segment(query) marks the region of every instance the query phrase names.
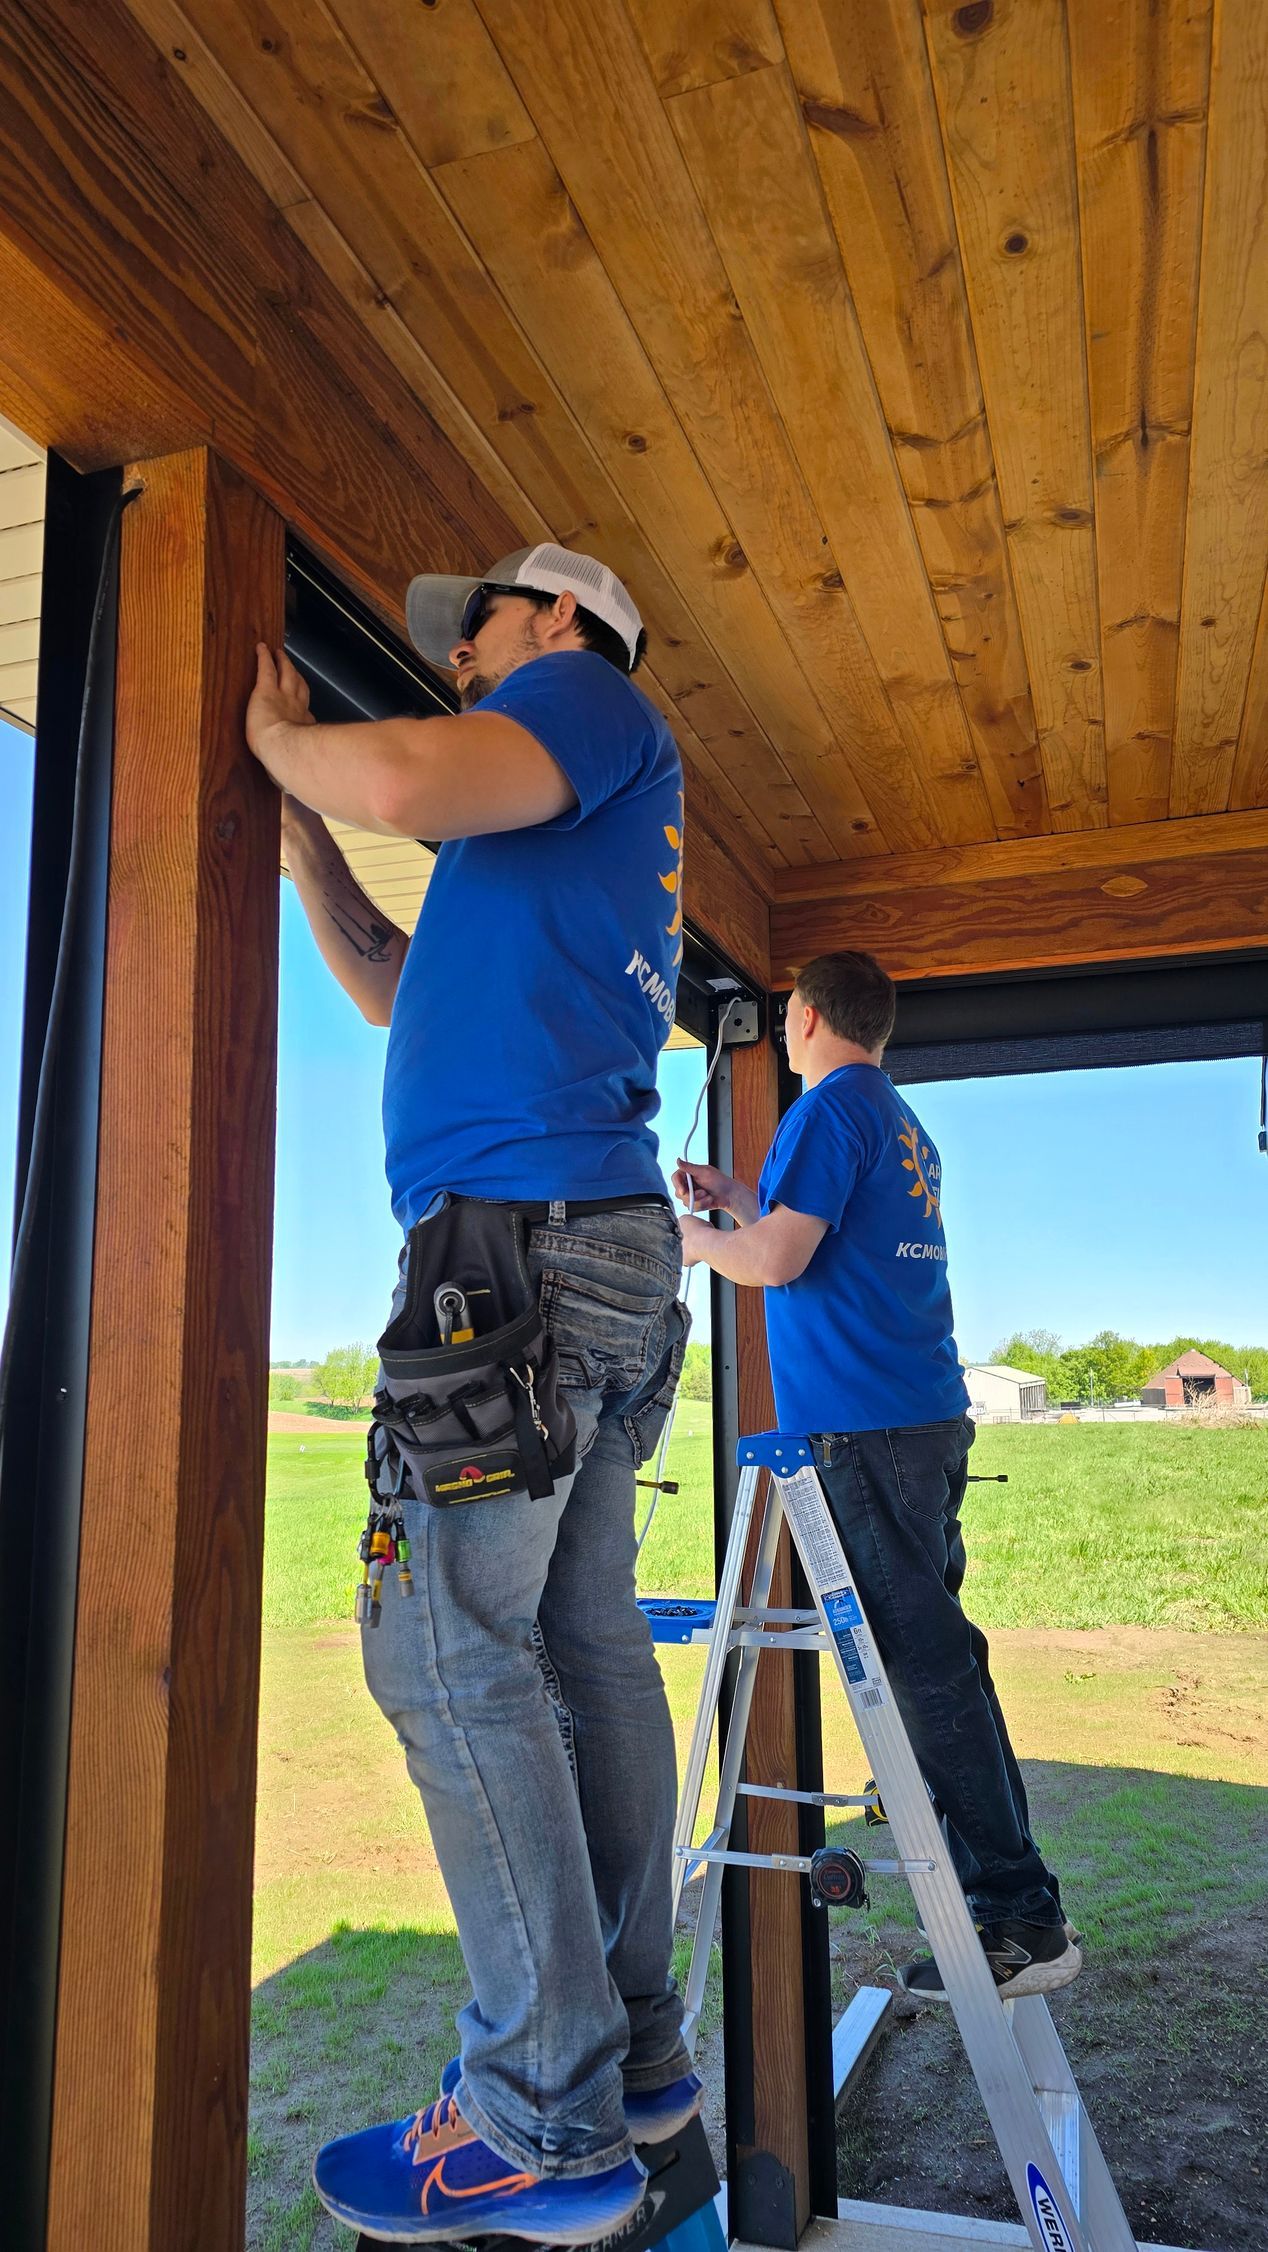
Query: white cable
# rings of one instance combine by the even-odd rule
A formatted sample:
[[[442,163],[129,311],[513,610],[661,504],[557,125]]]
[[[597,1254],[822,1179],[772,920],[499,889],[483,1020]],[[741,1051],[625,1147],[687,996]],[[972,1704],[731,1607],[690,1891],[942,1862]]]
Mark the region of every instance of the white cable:
[[[646,1517],[636,1540],[636,1557],[640,1553],[650,1531],[659,1504],[662,1480],[677,1409],[678,1392],[676,1388],[670,1404],[658,1447],[653,1470],[653,1489]],[[689,1157],[692,1140],[696,1132],[707,1092],[715,1075],[722,1052],[726,1026],[735,1007],[741,1003],[742,996],[735,994],[728,1002],[720,1019],[713,1054],[700,1090],[681,1154],[684,1161]],[[696,1268],[687,1269],[682,1291],[682,1305],[688,1307],[692,1281]],[[695,1184],[688,1172],[688,1215],[695,1214]]]

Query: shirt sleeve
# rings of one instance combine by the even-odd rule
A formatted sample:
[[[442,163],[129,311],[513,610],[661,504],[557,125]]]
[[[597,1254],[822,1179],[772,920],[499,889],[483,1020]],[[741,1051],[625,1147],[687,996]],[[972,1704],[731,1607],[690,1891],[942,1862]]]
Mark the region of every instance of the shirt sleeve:
[[[542,827],[567,829],[623,792],[640,784],[651,769],[656,753],[656,731],[643,699],[606,659],[589,650],[552,653],[519,667],[474,707],[477,711],[503,713],[525,728],[560,766],[576,794],[578,804]]]
[[[807,1104],[801,1116],[790,1118],[769,1161],[762,1188],[769,1208],[778,1204],[823,1221],[832,1229],[840,1225],[846,1205],[865,1162],[865,1146],[861,1132],[836,1104],[822,1103]]]

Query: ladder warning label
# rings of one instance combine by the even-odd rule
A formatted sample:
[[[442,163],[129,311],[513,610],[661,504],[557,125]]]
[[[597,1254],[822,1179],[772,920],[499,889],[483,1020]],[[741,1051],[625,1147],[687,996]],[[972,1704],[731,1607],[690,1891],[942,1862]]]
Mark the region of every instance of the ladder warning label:
[[[779,1484],[780,1497],[809,1579],[821,1594],[841,1587],[844,1560],[841,1544],[814,1472],[801,1472]]]
[[[863,1689],[863,1701],[873,1707],[883,1702],[883,1693],[877,1683],[870,1678],[866,1658],[867,1643],[862,1630],[862,1616],[852,1589],[830,1592],[823,1599],[825,1612],[848,1682]]]

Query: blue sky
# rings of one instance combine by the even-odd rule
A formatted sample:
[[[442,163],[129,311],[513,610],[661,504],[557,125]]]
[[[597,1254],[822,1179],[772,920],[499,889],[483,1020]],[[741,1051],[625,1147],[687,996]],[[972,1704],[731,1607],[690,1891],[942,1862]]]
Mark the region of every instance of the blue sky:
[[[951,1084],[905,1090],[941,1150],[951,1277],[961,1348],[970,1359],[982,1356],[1014,1329],[1041,1326],[1074,1343],[1106,1326],[1151,1342],[1186,1329],[1238,1343],[1267,1342],[1268,1161],[1257,1152],[1258,1066],[1249,1060]],[[385,1034],[365,1024],[323,968],[290,885],[284,885],[273,1356],[290,1360],[354,1338],[374,1339],[383,1325],[398,1241],[383,1180],[379,1101]],[[31,744],[0,724],[5,819],[0,838],[0,944],[9,972],[0,991],[0,1212],[11,1212],[16,1072],[25,916]],[[664,1152],[677,1155],[703,1071],[698,1054],[674,1053],[662,1061]]]

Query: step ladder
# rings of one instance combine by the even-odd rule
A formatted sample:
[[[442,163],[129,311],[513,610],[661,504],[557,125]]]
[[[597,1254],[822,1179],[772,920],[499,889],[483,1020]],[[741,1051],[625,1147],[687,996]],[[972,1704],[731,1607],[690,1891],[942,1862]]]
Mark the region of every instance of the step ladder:
[[[774,1868],[809,1875],[819,1898],[861,1902],[866,1876],[899,1875],[909,1882],[1034,2252],[1139,2252],[1042,1995],[1004,2000],[993,1978],[854,1585],[852,1574],[806,1438],[774,1433],[740,1440],[738,1493],[708,1643],[700,1701],[685,1770],[674,1840],[674,1912],[688,1883],[702,1884],[685,2004],[684,2038],[694,2050],[724,1870],[729,1866]],[[740,1780],[758,1658],[768,1648],[831,1654],[876,1786],[855,1797],[753,1786]],[[861,1863],[855,1854],[763,1855],[732,1850],[729,1840],[738,1796],[877,1810],[878,1793],[896,1850],[896,1857]],[[740,1653],[713,1825],[701,1845],[692,1844],[727,1659]],[[769,1601],[781,1525],[786,1520],[813,1596],[813,1610],[771,1609]],[[771,1473],[749,1602],[741,1602],[741,1577],[763,1467]],[[690,1640],[702,1639],[701,1625],[684,1621]]]

